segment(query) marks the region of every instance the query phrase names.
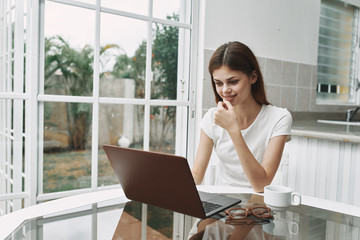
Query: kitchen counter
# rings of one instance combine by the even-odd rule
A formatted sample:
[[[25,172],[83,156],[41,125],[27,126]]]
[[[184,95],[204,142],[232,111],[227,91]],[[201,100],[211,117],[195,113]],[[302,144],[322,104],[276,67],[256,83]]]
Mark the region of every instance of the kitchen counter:
[[[325,123],[321,123],[317,122],[317,119],[306,119],[298,120],[294,119],[291,132],[293,136],[298,136],[310,138],[319,138],[323,139],[336,140],[345,142],[349,142],[360,143],[360,126],[342,125]]]

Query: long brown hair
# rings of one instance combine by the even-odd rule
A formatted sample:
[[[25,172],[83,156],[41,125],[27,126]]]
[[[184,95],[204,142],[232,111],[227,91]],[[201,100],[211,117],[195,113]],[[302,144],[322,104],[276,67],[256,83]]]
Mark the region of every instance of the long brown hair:
[[[216,91],[215,83],[213,77],[213,72],[217,69],[224,65],[235,71],[241,71],[250,77],[255,73],[257,77],[257,81],[251,86],[252,95],[257,103],[266,105],[270,104],[267,100],[265,90],[264,82],[262,74],[257,60],[255,56],[251,50],[244,44],[236,41],[221,45],[213,54],[210,60],[208,68],[211,78],[212,87],[215,95],[215,99],[216,103],[223,100],[220,96]]]

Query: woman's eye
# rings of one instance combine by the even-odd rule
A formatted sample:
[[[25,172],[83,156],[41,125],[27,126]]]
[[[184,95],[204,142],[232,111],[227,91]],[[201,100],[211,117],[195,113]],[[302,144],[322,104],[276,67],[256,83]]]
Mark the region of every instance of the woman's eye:
[[[230,81],[229,84],[233,84],[231,85],[236,84],[238,83],[238,80],[232,80],[234,81]]]
[[[223,84],[220,82],[215,82],[215,85],[220,86]]]

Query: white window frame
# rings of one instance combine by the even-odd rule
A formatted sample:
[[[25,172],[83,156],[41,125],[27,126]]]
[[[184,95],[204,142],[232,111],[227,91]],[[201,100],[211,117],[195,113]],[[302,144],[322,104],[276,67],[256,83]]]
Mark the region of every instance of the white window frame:
[[[13,5],[9,5],[9,1],[1,1],[0,6],[0,79],[0,98],[2,102],[1,106],[0,135],[0,207],[0,214],[5,214],[31,204],[31,195],[29,190],[29,186],[30,181],[24,180],[29,178],[30,174],[29,144],[29,135],[26,134],[30,128],[28,115],[29,111],[28,107],[30,99],[28,85],[24,90],[24,82],[26,78],[30,74],[29,67],[31,63],[31,56],[29,48],[25,50],[24,45],[29,46],[32,40],[29,36],[31,21],[29,12],[31,4],[25,5],[25,1],[13,1]],[[25,121],[23,121],[24,111],[25,107]],[[25,37],[24,30],[29,34]],[[26,67],[24,64],[24,58],[26,58]],[[24,76],[24,69],[26,69],[26,76]],[[25,125],[26,130],[22,131]],[[11,120],[16,118],[16,122]],[[21,202],[24,198],[24,204]],[[26,27],[23,23],[26,22]],[[25,145],[22,141],[25,140]]]
[[[193,159],[194,155],[196,130],[194,132],[196,121],[196,79],[198,72],[197,60],[198,54],[198,48],[199,0],[185,0],[182,7],[189,7],[192,12],[183,17],[191,19],[192,23],[184,23],[172,21],[146,16],[104,8],[100,8],[100,0],[96,0],[96,5],[70,0],[50,0],[56,2],[77,6],[95,10],[97,18],[95,29],[96,33],[94,53],[94,77],[93,96],[84,97],[72,96],[59,96],[44,94],[43,90],[43,62],[44,56],[43,45],[44,35],[43,30],[44,0],[16,0],[16,4],[22,7],[16,7],[16,21],[23,23],[25,17],[27,22],[26,53],[26,66],[22,65],[24,57],[23,51],[16,51],[15,62],[16,74],[15,78],[25,82],[25,93],[20,85],[16,85],[16,91],[0,89],[0,100],[19,102],[24,102],[25,108],[25,124],[25,132],[14,131],[13,137],[2,131],[11,124],[9,117],[8,122],[0,121],[0,150],[12,145],[2,141],[6,138],[25,138],[25,145],[21,140],[16,148],[22,150],[16,155],[21,161],[14,161],[18,164],[22,162],[21,153],[25,148],[25,171],[21,172],[22,166],[16,166],[18,176],[25,178],[24,184],[17,180],[21,186],[14,188],[12,192],[0,192],[0,215],[24,207],[40,202],[86,192],[96,191],[105,188],[110,188],[119,186],[98,187],[98,122],[99,104],[105,103],[118,104],[140,104],[145,106],[144,143],[144,149],[149,150],[149,125],[150,107],[162,105],[173,106],[180,106],[177,111],[176,154]],[[152,26],[154,22],[171,25],[190,30],[192,35],[189,42],[185,36],[179,35],[179,60],[178,79],[183,80],[178,82],[178,100],[158,100],[150,99],[150,81],[151,73],[150,64],[151,58],[147,58],[145,99],[124,99],[99,97],[99,60],[100,24],[99,19],[100,11],[126,16],[148,21],[148,32],[147,53],[150,57],[152,42]],[[42,194],[43,144],[43,104],[47,102],[82,102],[92,104],[93,108],[92,125],[92,154],[91,187],[86,189],[81,189],[63,192]],[[4,169],[10,156],[4,156],[5,152],[0,152],[0,189],[4,183]],[[24,46],[23,40],[24,30],[18,23],[16,47],[20,48]],[[0,70],[6,65],[4,57],[6,54],[1,49],[5,49],[5,42],[0,37]],[[5,202],[15,204],[15,208],[3,210]],[[2,11],[8,1],[0,2],[0,11]],[[1,85],[6,78],[1,70],[0,77]],[[25,76],[22,76],[22,68],[26,68]],[[28,14],[24,15],[24,6]],[[3,37],[1,30],[4,26],[0,26],[0,32]],[[187,72],[187,76],[183,76],[183,72]],[[19,115],[23,113],[22,106]],[[5,110],[1,105],[0,111]],[[153,0],[149,0],[150,6]],[[25,204],[21,205],[23,199]],[[22,130],[22,126],[17,128]]]

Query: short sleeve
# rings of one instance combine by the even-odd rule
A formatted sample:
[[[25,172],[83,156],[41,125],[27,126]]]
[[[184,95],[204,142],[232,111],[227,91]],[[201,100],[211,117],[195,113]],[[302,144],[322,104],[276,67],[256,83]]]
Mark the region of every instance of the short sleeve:
[[[217,108],[212,108],[208,110],[203,117],[201,123],[201,128],[209,138],[213,139],[214,137],[213,128],[214,130],[214,110]]]
[[[279,120],[275,126],[271,137],[286,135],[288,136],[287,140],[285,141],[290,141],[291,139],[291,134],[292,118],[291,113],[286,110],[285,110],[283,115]]]

